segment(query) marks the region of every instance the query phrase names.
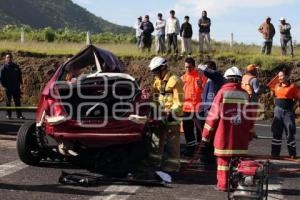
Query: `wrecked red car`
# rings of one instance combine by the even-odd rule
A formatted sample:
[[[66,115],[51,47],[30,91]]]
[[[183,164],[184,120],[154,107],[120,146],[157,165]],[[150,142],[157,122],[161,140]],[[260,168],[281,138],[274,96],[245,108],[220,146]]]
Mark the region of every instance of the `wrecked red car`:
[[[91,45],[66,62],[59,68],[47,84],[42,92],[38,105],[36,116],[36,121],[27,122],[20,128],[17,139],[17,148],[20,159],[25,163],[31,165],[35,165],[39,164],[41,160],[58,159],[77,161],[81,164],[97,160],[97,162],[93,162],[94,167],[106,169],[112,168],[115,170],[123,171],[131,167],[132,164],[142,159],[146,154],[149,141],[146,118],[149,113],[149,106],[141,91],[139,84],[133,77],[125,73],[125,67],[123,63],[111,53]]]

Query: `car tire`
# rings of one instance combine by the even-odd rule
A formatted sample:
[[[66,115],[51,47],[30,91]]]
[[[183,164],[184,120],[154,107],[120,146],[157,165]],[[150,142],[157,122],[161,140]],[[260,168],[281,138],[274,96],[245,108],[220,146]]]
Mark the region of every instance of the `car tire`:
[[[36,123],[33,121],[32,121],[24,123],[19,130],[17,137],[17,150],[19,157],[21,161],[28,165],[38,165],[41,159],[38,143],[37,142],[35,133],[36,129]]]

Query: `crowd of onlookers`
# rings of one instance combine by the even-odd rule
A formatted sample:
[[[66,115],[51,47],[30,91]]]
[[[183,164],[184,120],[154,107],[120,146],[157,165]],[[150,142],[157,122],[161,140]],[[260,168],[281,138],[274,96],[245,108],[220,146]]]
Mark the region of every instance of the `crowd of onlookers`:
[[[152,33],[155,32],[156,53],[158,54],[171,53],[173,48],[174,53],[178,55],[178,36],[182,37],[181,38],[181,55],[192,55],[192,45],[193,29],[190,20],[189,16],[184,16],[184,23],[180,24],[179,19],[174,15],[176,14],[174,10],[171,9],[169,19],[165,20],[162,13],[158,13],[156,21],[154,25],[150,22],[149,15],[145,15],[144,20],[142,17],[138,17],[137,25],[135,26],[136,30],[137,46],[143,50],[147,50],[150,52],[152,44]],[[203,10],[202,16],[198,23],[199,29],[199,52],[204,53],[204,44],[206,44],[208,51],[211,51],[210,40],[210,29],[211,23],[210,18],[207,17],[207,12]]]
[[[169,19],[164,19],[162,13],[158,13],[156,22],[153,25],[148,14],[143,18],[140,16],[135,26],[136,31],[137,47],[143,51],[147,50],[149,52],[151,51],[152,43],[152,34],[155,33],[155,50],[157,54],[171,53],[173,48],[174,53],[178,55],[178,35],[181,39],[181,55],[192,55],[192,48],[193,28],[190,22],[190,16],[184,16],[184,23],[180,24],[179,19],[175,15],[175,11],[171,9]],[[207,17],[207,12],[204,10],[201,17],[198,22],[199,32],[199,53],[205,53],[204,44],[207,48],[206,51],[211,53],[211,39],[210,34],[211,28],[211,19]],[[276,32],[274,26],[271,22],[271,18],[267,17],[265,22],[260,26],[258,30],[262,35],[264,39],[261,52],[263,54],[270,55],[272,50],[274,36]],[[287,55],[287,49],[289,46],[291,56],[294,56],[293,45],[291,33],[291,26],[283,16],[280,20],[279,28],[280,32],[281,54],[283,55]]]

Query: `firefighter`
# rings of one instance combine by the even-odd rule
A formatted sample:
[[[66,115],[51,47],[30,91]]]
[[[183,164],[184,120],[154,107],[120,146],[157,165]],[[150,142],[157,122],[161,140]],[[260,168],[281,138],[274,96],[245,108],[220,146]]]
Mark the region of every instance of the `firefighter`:
[[[161,166],[162,170],[170,172],[178,171],[180,167],[180,122],[178,117],[182,115],[183,97],[183,85],[181,80],[175,75],[170,72],[167,65],[167,60],[163,58],[158,56],[153,58],[150,63],[149,67],[151,72],[155,75],[155,79],[153,85],[153,93],[154,101],[158,102],[161,113],[164,119],[164,126],[160,130],[158,135],[159,139],[159,148],[158,152],[161,159],[162,159]]]
[[[282,133],[284,129],[287,136],[287,145],[289,154],[293,160],[296,156],[296,142],[295,138],[296,130],[294,109],[299,98],[299,90],[295,84],[288,80],[287,72],[281,71],[278,73],[278,77],[279,83],[270,89],[273,91],[275,98],[275,102],[274,117],[271,128],[273,136],[272,144],[272,148],[271,155],[275,157],[280,155],[282,139]]]
[[[185,156],[189,157],[193,156],[197,146],[200,141],[199,135],[200,129],[199,130],[200,125],[200,121],[197,119],[197,115],[200,111],[201,103],[201,96],[204,84],[206,83],[206,79],[204,75],[198,72],[195,68],[195,61],[192,57],[185,58],[185,64],[186,72],[181,78],[183,82],[184,86],[183,85],[184,95],[183,114],[184,118],[182,122],[183,122],[183,127],[186,143],[186,147]]]
[[[246,72],[242,79],[242,88],[249,94],[250,98],[250,102],[257,103],[258,103],[259,99],[259,95],[263,92],[264,88],[260,83],[257,77],[257,71],[258,67],[252,64],[250,65],[248,65],[246,69]]]
[[[248,114],[247,107],[249,100],[249,96],[241,87],[242,74],[237,67],[232,67],[225,72],[224,77],[226,79],[225,83],[217,93],[207,117],[202,136],[202,142],[208,142],[212,137],[214,140],[215,154],[217,158],[217,181],[218,179],[217,189],[221,191],[226,191],[228,184],[228,178],[229,164],[232,157],[236,157],[246,155],[248,154],[248,145],[253,136],[253,122],[251,119],[251,113]]]

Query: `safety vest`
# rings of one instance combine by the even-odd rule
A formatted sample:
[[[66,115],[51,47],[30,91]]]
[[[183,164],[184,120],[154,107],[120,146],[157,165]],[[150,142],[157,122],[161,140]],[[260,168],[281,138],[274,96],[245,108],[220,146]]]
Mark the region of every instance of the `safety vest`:
[[[250,81],[254,78],[256,77],[250,74],[245,74],[242,79],[242,81],[241,85],[244,90],[248,93],[250,97],[253,95],[253,89],[250,84]]]

